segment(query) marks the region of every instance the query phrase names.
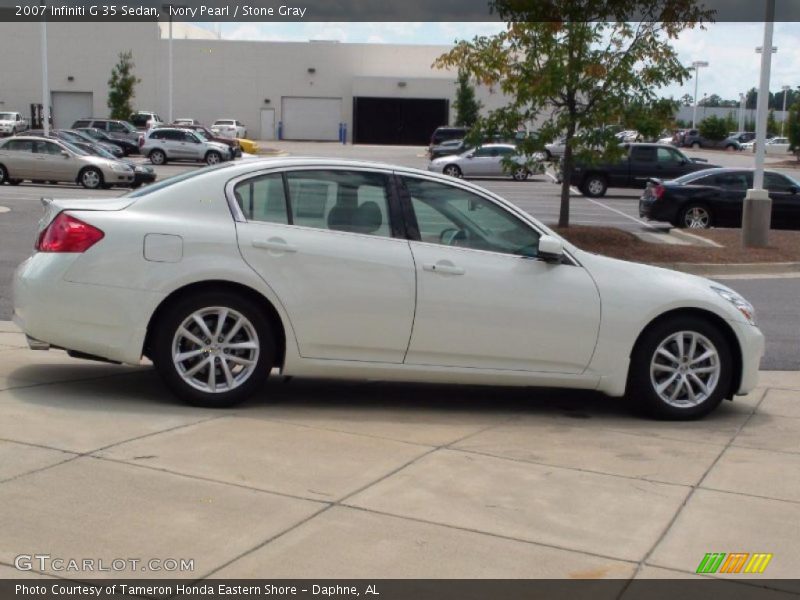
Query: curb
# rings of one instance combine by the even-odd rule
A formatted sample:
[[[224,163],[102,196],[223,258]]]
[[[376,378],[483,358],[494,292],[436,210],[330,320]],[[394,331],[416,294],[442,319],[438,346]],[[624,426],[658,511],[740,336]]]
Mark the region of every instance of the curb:
[[[800,273],[800,262],[774,262],[772,263],[746,263],[726,264],[704,263],[650,263],[654,266],[670,269],[692,274],[704,276],[747,275],[779,275]]]

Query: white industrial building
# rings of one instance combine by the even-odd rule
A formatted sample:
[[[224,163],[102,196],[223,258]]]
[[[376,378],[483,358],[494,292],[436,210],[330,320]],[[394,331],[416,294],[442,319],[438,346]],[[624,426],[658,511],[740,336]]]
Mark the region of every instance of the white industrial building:
[[[249,137],[257,139],[338,140],[341,123],[346,126],[348,143],[425,144],[434,128],[454,119],[455,73],[433,69],[432,62],[450,47],[441,45],[358,44],[323,41],[295,42],[260,42],[220,40],[211,32],[184,23],[173,25],[173,117],[191,117],[208,124],[219,118],[236,118],[246,125]],[[168,119],[169,73],[166,26],[153,23],[51,23],[47,25],[49,80],[54,126],[69,127],[78,117],[107,117],[108,79],[120,53],[131,49],[140,81],[136,88],[135,110],[151,110]],[[42,102],[40,23],[0,23],[0,54],[3,64],[0,85],[0,110],[14,110],[30,115],[30,105]],[[485,110],[502,105],[502,95],[484,87],[476,90]]]

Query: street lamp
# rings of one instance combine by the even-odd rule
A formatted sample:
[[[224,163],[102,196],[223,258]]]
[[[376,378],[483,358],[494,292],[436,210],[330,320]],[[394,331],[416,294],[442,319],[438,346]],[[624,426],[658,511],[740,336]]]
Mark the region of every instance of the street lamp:
[[[43,123],[42,127],[45,136],[48,136],[50,132],[50,108],[48,72],[47,41],[46,11],[42,10],[41,37],[42,82],[42,111]],[[43,1],[40,6],[45,7]]]
[[[787,96],[788,92],[791,88],[791,86],[785,85],[781,87],[784,93],[783,98],[783,112],[781,124],[781,137],[785,136],[784,135],[784,129],[786,118],[786,114]]]
[[[169,18],[168,25],[169,36],[168,47],[168,122],[171,123],[174,121],[173,116],[173,108],[174,104],[173,99],[173,12],[172,8],[185,8],[185,5],[167,4],[162,4],[163,8],[167,10]]]
[[[699,71],[700,68],[709,66],[709,63],[706,61],[694,61],[691,65],[695,72],[695,81],[694,104],[692,124],[692,129],[696,128],[696,124],[698,103],[698,93]]]
[[[765,148],[771,65],[772,54],[778,51],[772,44],[775,12],[775,0],[766,0],[766,13],[764,23],[764,38],[761,53],[760,83],[757,101],[756,136],[756,150],[753,189],[748,190],[743,206],[742,242],[744,247],[766,247],[768,243],[772,202],[768,193],[764,188],[764,174]],[[771,48],[773,52],[764,52],[763,48]]]
[[[744,93],[740,93],[739,119],[739,131],[744,133],[745,129],[745,116],[746,100],[746,96]]]

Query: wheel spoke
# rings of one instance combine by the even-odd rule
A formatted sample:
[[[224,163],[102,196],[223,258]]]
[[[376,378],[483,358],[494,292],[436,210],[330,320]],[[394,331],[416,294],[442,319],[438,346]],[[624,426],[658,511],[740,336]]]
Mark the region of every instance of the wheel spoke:
[[[690,360],[691,364],[695,364],[709,359],[717,355],[716,351],[712,349],[708,349],[702,354],[697,358]]]
[[[224,343],[220,345],[225,349],[234,350],[254,350],[258,348],[258,343],[251,341],[247,341],[245,342]]]
[[[213,337],[204,319],[196,313],[193,317],[194,322],[198,325],[205,336],[210,339]]]
[[[201,370],[204,367],[208,365],[211,359],[209,357],[199,362],[183,374],[187,377],[191,377]]]
[[[676,343],[678,351],[678,357],[682,359],[685,357],[684,339],[684,335],[682,332],[677,335],[676,339]]]
[[[211,357],[209,371],[207,381],[208,386],[212,392],[216,392],[216,357]]]
[[[657,352],[669,360],[676,364],[680,362],[678,358],[670,352],[664,348],[660,347]]]
[[[690,345],[688,353],[688,357],[690,360],[693,359],[696,352],[697,342],[697,336],[693,334],[692,333],[691,338]]]
[[[229,390],[234,386],[234,379],[230,369],[226,360],[224,359],[220,359],[220,362],[222,369],[226,382]]]
[[[227,361],[231,362],[245,366],[250,366],[255,364],[255,361],[245,358],[232,354],[227,355]]]
[[[674,373],[657,387],[657,392],[660,394],[664,392],[679,376],[678,372],[674,372]]]
[[[692,379],[698,386],[701,392],[705,395],[709,394],[709,389],[706,383],[702,381],[703,380],[694,373],[696,372],[689,372],[688,377]]]
[[[202,347],[206,345],[202,340],[184,327],[179,328],[179,332],[182,336],[186,338],[195,344]]]
[[[222,308],[219,312],[214,335],[214,339],[218,339],[221,337],[224,324],[227,319],[229,311],[225,308]]]
[[[227,334],[224,338],[223,345],[229,343],[232,338],[238,333],[244,323],[244,319],[241,317],[239,317],[234,325]]]
[[[685,383],[685,379],[681,377],[678,382],[675,386],[669,397],[670,401],[674,401],[678,395],[678,392],[684,387]]]
[[[193,350],[177,354],[174,358],[175,361],[181,363],[191,358],[193,358],[203,354],[204,350],[202,349]]]
[[[693,403],[697,403],[697,397],[693,388],[688,378],[689,377],[684,376],[683,381],[684,385],[689,397],[689,400]]]
[[[659,371],[671,373],[674,373],[678,371],[674,366],[666,365],[658,363],[653,363],[653,369]]]

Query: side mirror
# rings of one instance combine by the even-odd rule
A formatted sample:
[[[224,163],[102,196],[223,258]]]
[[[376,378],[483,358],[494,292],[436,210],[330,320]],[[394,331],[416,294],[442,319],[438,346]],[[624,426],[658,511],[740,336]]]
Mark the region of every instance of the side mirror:
[[[61,153],[62,157],[67,159],[70,158],[70,154],[66,151],[62,150]]]
[[[797,186],[792,185],[792,186],[789,187],[789,192],[792,194],[797,194],[799,190]]]
[[[539,240],[538,249],[538,256],[548,262],[559,262],[562,260],[564,253],[563,241],[550,235],[542,235]]]

